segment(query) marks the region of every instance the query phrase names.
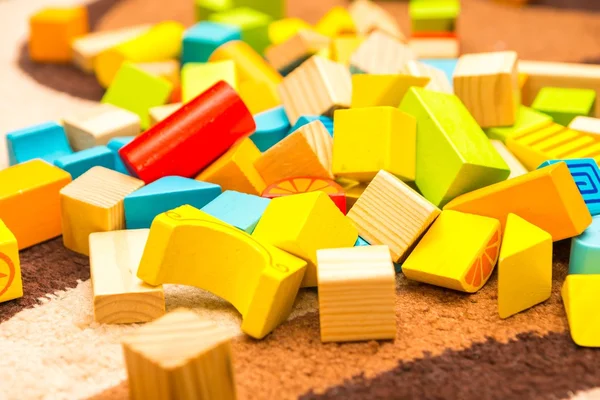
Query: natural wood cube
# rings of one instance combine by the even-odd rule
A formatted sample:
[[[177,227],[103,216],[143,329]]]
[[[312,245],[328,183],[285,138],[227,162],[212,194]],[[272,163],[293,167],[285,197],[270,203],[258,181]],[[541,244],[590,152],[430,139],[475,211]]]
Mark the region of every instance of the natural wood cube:
[[[416,59],[416,55],[408,45],[393,37],[381,31],[376,31],[371,34],[367,38],[351,57],[351,69],[355,72],[374,74],[397,74],[403,71],[407,62]]]
[[[366,35],[378,30],[386,33],[401,40],[404,40],[404,36],[394,16],[377,4],[369,0],[354,0],[349,7],[349,12],[356,26],[357,34]]]
[[[286,41],[280,44],[270,46],[265,53],[266,58],[273,67],[284,73],[289,73],[302,62],[314,55],[321,50],[329,47],[331,40],[330,38],[310,30],[302,30]]]

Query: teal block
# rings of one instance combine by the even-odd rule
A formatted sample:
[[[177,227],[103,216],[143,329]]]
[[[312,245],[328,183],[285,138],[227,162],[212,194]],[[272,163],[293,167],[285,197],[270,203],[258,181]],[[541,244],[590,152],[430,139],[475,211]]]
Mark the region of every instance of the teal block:
[[[251,234],[262,216],[270,201],[269,199],[234,191],[226,191],[204,207],[203,211],[219,219],[244,231]]]
[[[48,122],[42,124],[7,133],[6,138],[7,147],[10,165],[18,164],[30,160],[39,158],[53,164],[56,159],[73,153],[68,141],[64,128],[60,125],[54,122]]]
[[[569,265],[569,274],[600,274],[600,216],[594,216],[591,225],[580,235],[572,239],[570,260]]]
[[[265,111],[254,116],[256,127],[255,133],[251,134],[250,138],[261,152],[264,152],[287,136],[290,128],[290,122],[282,105],[281,106]]]
[[[196,208],[201,208],[216,198],[221,194],[221,187],[215,184],[198,181],[193,179],[176,176],[168,176],[153,182],[132,193],[125,197],[124,202],[125,216],[127,229],[135,229],[150,228],[152,222],[157,215],[183,205],[190,205]]]
[[[269,24],[273,21],[270,16],[251,8],[245,7],[240,7],[230,10],[213,14],[209,17],[210,21],[230,25],[237,27],[241,30],[241,39],[249,45],[261,55],[270,44],[268,33]]]
[[[332,118],[325,116],[301,116],[294,125],[291,129],[289,133],[291,133],[297,130],[303,126],[315,121],[320,120],[323,124],[331,136],[333,137],[334,133],[334,123]]]
[[[453,84],[453,75],[457,65],[458,59],[420,59],[419,61],[427,65],[434,67],[443,71],[447,77],[452,87]]]
[[[97,146],[58,158],[54,161],[54,165],[64,170],[70,174],[73,180],[79,177],[93,167],[97,166],[101,166],[106,168],[115,170],[115,159],[112,151],[106,146]]]
[[[182,51],[182,65],[191,62],[195,62],[204,63],[209,61],[209,58],[218,47],[228,42],[242,39],[240,27],[205,21],[196,24],[185,31],[183,38]]]
[[[118,152],[121,148],[130,142],[136,137],[132,136],[124,136],[122,137],[116,137],[112,139],[108,142],[107,146],[112,152],[114,157],[115,163],[115,170],[119,172],[127,175],[131,175],[130,173],[124,164]]]
[[[365,240],[361,237],[359,236],[356,241],[354,245],[354,247],[370,246],[370,244]]]

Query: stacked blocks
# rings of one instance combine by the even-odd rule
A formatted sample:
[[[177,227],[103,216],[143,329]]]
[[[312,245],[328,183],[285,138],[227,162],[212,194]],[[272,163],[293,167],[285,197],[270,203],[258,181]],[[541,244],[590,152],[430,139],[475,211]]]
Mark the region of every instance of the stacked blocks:
[[[250,138],[261,152],[264,152],[286,137],[290,129],[290,123],[283,107],[281,106],[262,112],[254,116],[256,126],[256,130]]]
[[[234,62],[230,61],[223,61],[221,62],[199,63],[188,63],[182,67],[182,102],[186,103],[200,94],[204,92],[219,81],[226,81],[234,90],[237,86],[237,81]]]
[[[581,89],[563,88],[545,87],[540,90],[535,99],[532,105],[533,109],[551,116],[555,122],[567,127],[576,116],[591,116],[593,111],[596,99],[596,91],[589,89]]]
[[[382,31],[393,37],[403,40],[404,36],[398,25],[394,16],[375,3],[369,0],[354,0],[349,7],[349,12],[355,24],[356,30],[358,35],[366,36],[377,30]]]
[[[17,240],[11,231],[7,227],[1,219],[0,222],[0,303],[19,298],[23,296],[23,288],[19,255],[19,248]]]
[[[243,41],[247,43],[256,51],[261,55],[269,44],[268,27],[273,19],[268,15],[248,7],[241,7],[233,9],[213,14],[209,18],[210,21],[233,26],[239,28],[241,32],[241,37]]]
[[[569,266],[569,274],[588,274],[586,275],[600,274],[600,216],[594,216],[592,223],[582,234],[572,239]]]
[[[413,86],[419,87],[423,87],[430,81],[430,77],[421,77],[409,75],[397,74],[388,75],[354,74],[352,77],[352,99],[351,104],[352,108],[371,107],[383,106],[398,107],[409,88]]]
[[[203,21],[187,29],[184,34],[182,46],[182,65],[191,62],[198,62],[202,63],[207,62],[214,51],[223,44],[235,40],[241,40],[241,31],[239,27],[206,21]]]
[[[270,202],[269,199],[239,192],[229,190],[224,192],[202,208],[202,211],[249,234],[252,234],[257,224]]]
[[[6,134],[7,147],[10,166],[38,158],[40,158],[52,164],[56,159],[73,153],[66,136],[65,129],[60,125],[54,122],[46,123],[15,131]]]
[[[76,179],[91,168],[96,166],[100,166],[109,169],[115,169],[115,157],[113,152],[106,146],[96,146],[68,155],[59,158],[55,160],[54,165],[66,171],[71,175],[72,179]]]
[[[306,177],[298,177],[296,178],[288,178],[270,185],[263,191],[262,196],[268,198],[274,198],[298,194],[318,191],[326,193],[345,216],[347,208],[345,192],[342,187],[333,180],[320,178]]]
[[[563,301],[569,324],[570,333],[573,340],[577,345],[587,347],[600,347],[600,319],[596,308],[600,295],[600,275],[571,274],[567,276],[561,291]]]

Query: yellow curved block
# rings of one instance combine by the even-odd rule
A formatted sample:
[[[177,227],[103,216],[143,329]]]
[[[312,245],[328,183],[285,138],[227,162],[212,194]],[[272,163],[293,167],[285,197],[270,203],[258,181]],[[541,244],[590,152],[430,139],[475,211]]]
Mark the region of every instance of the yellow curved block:
[[[0,303],[10,300],[22,297],[23,295],[22,279],[20,266],[19,251],[16,238],[10,230],[5,225],[0,219]]]
[[[167,283],[191,285],[208,291],[228,301],[241,313],[243,320],[241,330],[254,338],[263,338],[285,320],[290,312],[306,268],[305,262],[274,247],[259,241],[242,231],[189,205],[158,215],[153,222],[147,244],[136,276],[152,286]]]
[[[182,38],[185,28],[182,24],[172,21],[168,21],[157,24],[145,33],[133,39],[103,52],[96,57],[94,64],[94,69],[99,83],[104,87],[108,87],[111,83],[123,62],[128,61],[139,63],[161,61],[178,58],[181,52]]]
[[[575,343],[580,346],[591,347],[600,347],[600,313],[598,310],[598,303],[600,299],[600,275],[571,274],[573,275],[568,275],[562,288],[562,297],[568,320],[571,336]]]

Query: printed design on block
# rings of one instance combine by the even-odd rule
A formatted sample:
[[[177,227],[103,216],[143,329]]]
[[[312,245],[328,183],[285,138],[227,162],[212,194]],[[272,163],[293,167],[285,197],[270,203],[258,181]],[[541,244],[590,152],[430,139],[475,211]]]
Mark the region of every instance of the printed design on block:
[[[480,255],[466,274],[464,279],[467,284],[474,288],[480,288],[485,284],[491,275],[498,258],[500,246],[500,228],[499,228],[488,243],[485,250]]]
[[[596,204],[600,203],[600,172],[596,164],[593,160],[582,160],[577,162],[569,162],[568,165],[571,173],[577,185],[580,192],[584,197],[586,204]]]
[[[14,280],[15,276],[15,269],[14,264],[10,258],[5,253],[0,253],[0,298],[10,288]]]
[[[344,194],[342,187],[333,180],[311,177],[297,177],[293,178],[286,178],[270,185],[265,189],[262,195],[263,197],[272,198],[295,194],[320,191],[330,194]]]

